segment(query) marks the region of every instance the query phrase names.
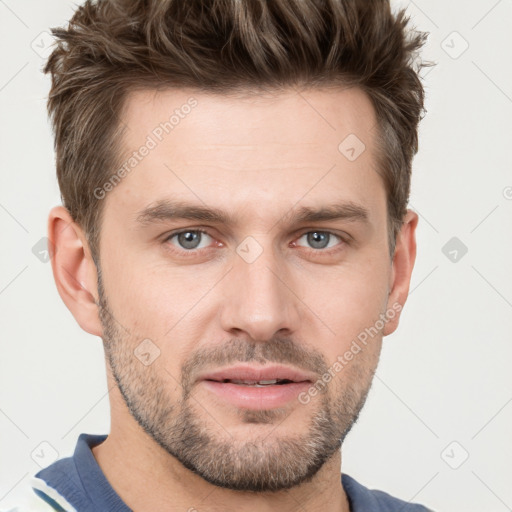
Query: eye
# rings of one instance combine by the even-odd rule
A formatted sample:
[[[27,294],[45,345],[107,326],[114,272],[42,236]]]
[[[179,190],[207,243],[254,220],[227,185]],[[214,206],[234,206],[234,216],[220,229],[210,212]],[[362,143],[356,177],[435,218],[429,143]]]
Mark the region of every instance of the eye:
[[[213,240],[218,247],[223,247],[222,243],[216,241],[207,231],[200,229],[188,229],[173,233],[171,233],[163,242],[171,245],[170,250],[180,252],[182,256],[195,256],[197,251],[211,247]],[[317,254],[330,254],[342,249],[344,245],[349,243],[344,238],[329,231],[310,231],[303,234],[289,245],[293,247],[300,246],[299,241],[305,238],[308,245],[305,249]]]
[[[208,247],[208,243],[205,245],[201,245],[201,242],[203,242],[205,237],[211,238],[209,234],[202,230],[185,230],[170,235],[166,240],[179,249],[184,249],[190,251],[203,248]]]
[[[307,243],[310,244],[311,248],[315,250],[319,250],[330,249],[338,245],[339,241],[344,242],[343,238],[330,232],[326,231],[309,231],[311,232],[304,233],[298,240],[305,238]],[[293,244],[296,245],[297,241]]]

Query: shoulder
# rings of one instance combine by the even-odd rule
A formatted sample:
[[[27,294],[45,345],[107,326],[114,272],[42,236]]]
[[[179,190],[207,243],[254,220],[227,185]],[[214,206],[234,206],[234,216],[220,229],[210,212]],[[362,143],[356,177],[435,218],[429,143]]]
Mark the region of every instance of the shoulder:
[[[35,476],[31,476],[24,483],[20,493],[17,495],[14,507],[7,509],[2,509],[3,512],[76,512],[76,509],[62,496],[54,489],[48,486],[45,481]]]
[[[369,489],[358,482],[353,478],[346,474],[342,474],[342,484],[349,500],[352,512],[396,512],[398,509],[401,512],[434,512],[421,504],[415,504],[396,498],[385,492],[378,490]]]

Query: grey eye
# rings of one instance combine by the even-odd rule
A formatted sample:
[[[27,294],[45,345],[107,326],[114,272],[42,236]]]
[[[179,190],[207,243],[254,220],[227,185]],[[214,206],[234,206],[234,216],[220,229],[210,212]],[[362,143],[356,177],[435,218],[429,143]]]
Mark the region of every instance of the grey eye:
[[[323,249],[333,247],[333,244],[329,245],[334,237],[334,243],[336,238],[341,241],[341,238],[334,234],[329,232],[321,231],[311,231],[301,236],[299,240],[305,237],[307,242],[311,248],[316,249]]]
[[[207,233],[201,231],[195,230],[189,230],[178,233],[176,233],[169,238],[169,241],[173,242],[175,239],[179,245],[176,246],[181,249],[194,250],[199,248],[203,248],[199,246],[203,241],[205,237],[210,237]]]

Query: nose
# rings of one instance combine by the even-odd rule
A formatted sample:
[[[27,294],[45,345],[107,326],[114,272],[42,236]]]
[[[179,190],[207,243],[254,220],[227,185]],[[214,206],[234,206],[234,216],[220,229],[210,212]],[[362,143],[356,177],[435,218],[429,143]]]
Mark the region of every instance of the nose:
[[[284,263],[278,260],[271,248],[262,246],[263,251],[252,263],[235,253],[233,267],[224,286],[221,319],[222,329],[231,335],[240,336],[242,333],[254,341],[267,341],[278,335],[290,335],[298,329],[300,320],[300,302],[298,290],[294,290],[294,286],[289,272],[287,272]]]

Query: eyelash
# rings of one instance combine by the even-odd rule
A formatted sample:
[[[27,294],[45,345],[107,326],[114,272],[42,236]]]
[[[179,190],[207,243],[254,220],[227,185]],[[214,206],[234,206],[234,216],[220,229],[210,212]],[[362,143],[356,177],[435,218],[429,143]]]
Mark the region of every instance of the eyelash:
[[[302,232],[298,237],[297,240],[310,233],[317,233],[328,234],[337,238],[341,241],[341,247],[337,246],[329,249],[322,249],[302,248],[312,253],[316,256],[327,255],[332,255],[343,249],[343,246],[351,244],[348,235],[346,238],[338,234],[325,230],[310,230]],[[209,232],[203,229],[186,229],[171,233],[163,240],[166,247],[166,249],[174,253],[179,252],[181,257],[195,257],[200,251],[212,249],[211,248],[193,249],[189,250],[173,248],[169,246],[168,242],[179,235],[188,232],[205,234],[213,238],[214,238]]]

